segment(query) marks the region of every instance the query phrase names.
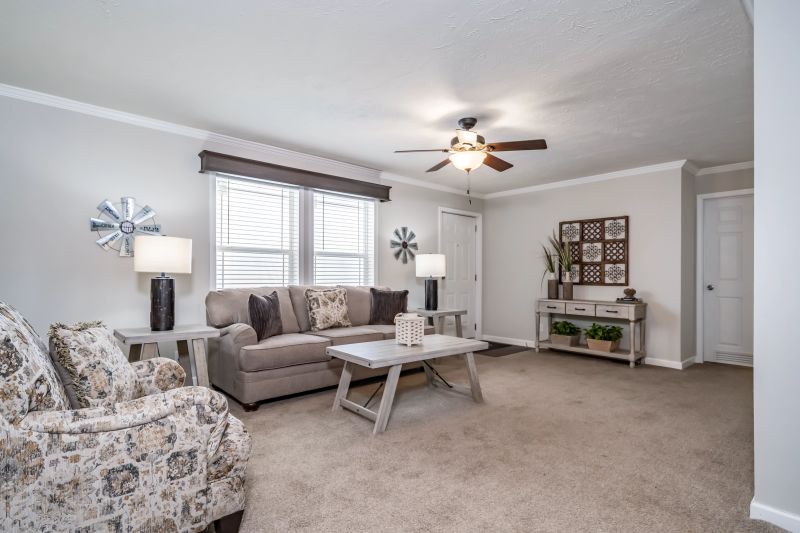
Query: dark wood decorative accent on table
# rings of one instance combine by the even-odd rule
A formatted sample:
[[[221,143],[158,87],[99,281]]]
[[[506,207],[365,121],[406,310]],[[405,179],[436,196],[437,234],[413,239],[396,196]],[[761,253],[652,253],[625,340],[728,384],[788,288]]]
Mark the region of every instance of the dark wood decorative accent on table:
[[[628,245],[629,229],[629,216],[617,216],[604,218],[577,220],[560,222],[559,227],[560,240],[562,244],[568,243],[572,251],[573,265],[571,276],[573,283],[584,285],[605,285],[626,286],[629,282],[629,249]],[[561,274],[558,279],[564,279]]]
[[[373,198],[383,201],[390,201],[390,186],[383,185],[278,165],[204,150],[198,154],[201,160],[201,173],[215,172],[295,185]]]

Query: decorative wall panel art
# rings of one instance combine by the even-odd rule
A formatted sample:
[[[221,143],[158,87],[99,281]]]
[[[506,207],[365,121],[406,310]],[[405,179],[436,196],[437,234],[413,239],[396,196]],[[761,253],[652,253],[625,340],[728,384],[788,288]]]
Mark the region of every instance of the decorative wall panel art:
[[[628,216],[568,221],[560,222],[559,227],[561,244],[568,243],[572,253],[573,265],[570,275],[572,283],[586,285],[627,285],[629,272],[629,250],[628,246],[629,224]]]

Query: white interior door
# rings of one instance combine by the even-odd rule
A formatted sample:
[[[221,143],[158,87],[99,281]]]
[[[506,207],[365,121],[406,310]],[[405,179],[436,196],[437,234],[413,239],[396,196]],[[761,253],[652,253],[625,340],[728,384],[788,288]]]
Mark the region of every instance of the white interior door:
[[[753,365],[753,195],[704,199],[703,258],[703,361],[746,365]]]
[[[456,309],[467,309],[467,315],[461,317],[464,337],[475,337],[476,328],[475,321],[476,288],[477,234],[477,219],[472,216],[443,212],[441,223],[441,251],[446,257],[446,277],[439,282],[439,308]],[[448,317],[445,324],[445,334],[455,335],[455,322],[453,317]]]

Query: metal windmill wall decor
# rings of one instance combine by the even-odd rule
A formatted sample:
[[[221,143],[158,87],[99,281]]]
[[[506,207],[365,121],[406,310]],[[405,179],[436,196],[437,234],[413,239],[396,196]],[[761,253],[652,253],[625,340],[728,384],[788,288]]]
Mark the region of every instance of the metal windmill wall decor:
[[[97,216],[90,218],[90,230],[97,232],[99,238],[95,243],[107,251],[112,249],[119,252],[120,257],[131,257],[134,253],[134,238],[135,234],[152,235],[161,235],[161,225],[156,223],[154,218],[156,213],[148,204],[139,208],[133,197],[122,197],[119,204],[114,204],[107,199],[100,203],[97,208],[99,212]]]
[[[416,235],[413,231],[406,227],[402,227],[394,230],[393,237],[390,241],[390,246],[394,249],[394,256],[396,260],[401,260],[403,264],[408,264],[409,258],[413,261],[415,258],[415,253],[418,249],[418,244],[414,240]]]

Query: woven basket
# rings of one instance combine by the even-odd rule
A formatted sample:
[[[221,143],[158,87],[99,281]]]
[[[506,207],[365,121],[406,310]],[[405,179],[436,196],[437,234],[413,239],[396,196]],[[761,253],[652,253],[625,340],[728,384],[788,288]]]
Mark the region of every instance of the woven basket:
[[[425,318],[420,316],[415,313],[400,313],[395,316],[394,320],[396,327],[396,333],[395,335],[396,343],[408,346],[417,345],[423,343]]]

